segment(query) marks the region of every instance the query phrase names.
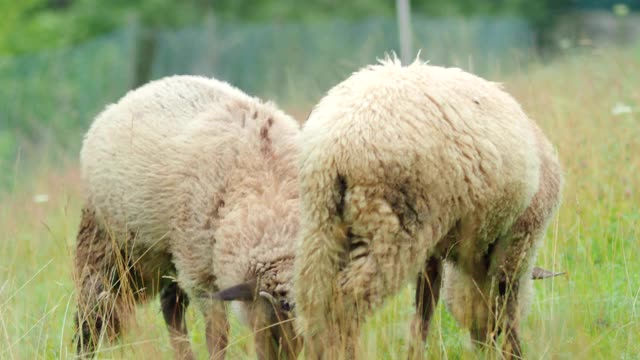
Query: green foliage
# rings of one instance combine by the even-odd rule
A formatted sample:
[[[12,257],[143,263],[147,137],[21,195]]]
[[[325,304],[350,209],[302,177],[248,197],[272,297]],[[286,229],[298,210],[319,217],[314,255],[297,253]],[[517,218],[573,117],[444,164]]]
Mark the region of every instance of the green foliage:
[[[270,1],[238,0],[220,0],[215,2],[214,8],[215,14],[225,18],[238,19],[249,21],[271,21],[294,20],[305,21],[338,17],[347,18],[360,18],[366,16],[392,15],[395,10],[395,2],[387,0],[355,0],[351,1],[333,0],[322,0],[306,1],[292,0]]]
[[[6,13],[8,20],[0,28],[0,54],[17,54],[34,51],[44,48],[55,48],[78,43],[105,33],[111,32],[129,23],[139,21],[145,26],[154,27],[175,27],[193,23],[201,19],[208,8],[207,3],[199,0],[112,0],[108,1],[92,0],[75,0],[63,1],[64,7],[52,6],[53,1],[41,0],[11,1],[0,3],[0,13]]]
[[[216,14],[229,18],[257,21],[299,20],[303,21],[329,17],[357,18],[373,16],[388,16],[395,14],[395,1],[389,0],[356,0],[352,1],[330,0],[300,1],[294,0],[264,1],[242,0],[218,0],[213,7]],[[410,4],[414,15],[434,16],[513,15],[534,20],[552,17],[564,9],[568,8],[573,0],[538,0],[534,1],[526,0],[446,0],[437,1],[429,0],[411,0]]]
[[[85,130],[88,123],[105,104],[116,99],[129,89],[132,69],[130,64],[132,56],[133,43],[131,31],[121,31],[76,47],[44,52],[35,55],[7,58],[0,58],[0,148],[0,188],[4,189],[16,178],[8,170],[14,168],[13,163],[19,157],[18,150],[30,150],[35,147],[53,146],[65,154],[78,149],[81,138],[81,132]],[[35,150],[27,153],[39,152]]]
[[[393,16],[395,12],[395,2],[390,0],[312,0],[308,1],[290,0],[183,0],[179,1],[167,0],[29,0],[19,1],[1,0],[0,11],[4,16],[0,26],[0,54],[17,54],[75,44],[102,34],[111,32],[131,22],[140,22],[143,26],[153,28],[167,28],[199,23],[211,13],[218,18],[238,20],[249,22],[304,22],[338,17],[349,19],[368,17]],[[571,0],[500,0],[492,1],[458,0],[437,1],[425,0],[412,0],[411,5],[414,16],[432,16],[511,15],[524,18],[541,31],[552,25],[555,18],[571,5]]]
[[[0,12],[2,15],[2,21],[0,21],[0,53],[17,53],[30,50],[32,49],[20,42],[29,36],[33,36],[33,32],[40,34],[43,32],[42,30],[34,31],[35,28],[44,27],[40,23],[41,21],[33,16],[29,16],[30,12],[43,2],[43,0],[31,0],[19,1],[3,0],[0,3]],[[31,17],[30,21],[26,22],[24,17]]]

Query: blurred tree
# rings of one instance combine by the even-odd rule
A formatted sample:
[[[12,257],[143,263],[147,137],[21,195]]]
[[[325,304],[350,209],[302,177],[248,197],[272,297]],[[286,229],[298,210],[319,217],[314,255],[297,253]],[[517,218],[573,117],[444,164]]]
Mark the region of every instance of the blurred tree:
[[[138,24],[135,66],[136,79],[132,85],[136,86],[148,80],[156,48],[157,29],[182,26],[201,22],[207,14],[213,14],[219,18],[252,22],[265,21],[277,22],[284,21],[311,21],[336,17],[351,18],[374,16],[393,16],[395,12],[395,0],[310,0],[306,1],[290,0],[114,0],[107,1],[94,0],[0,0],[0,55],[11,55],[75,44],[129,24]],[[466,16],[479,15],[490,16],[513,15],[527,19],[537,32],[537,45],[540,50],[547,49],[552,42],[551,35],[556,21],[563,12],[580,5],[596,3],[600,0],[411,0],[411,7],[413,15],[440,16]],[[640,0],[619,0],[624,3],[636,3]]]
[[[31,0],[10,2],[4,0],[0,7],[0,13],[4,13],[7,19],[0,28],[0,54],[16,54],[35,51],[44,48],[54,48],[74,44],[121,27],[128,23],[138,24],[134,65],[134,87],[147,82],[149,78],[157,41],[157,30],[161,28],[181,26],[200,21],[211,8],[211,1],[201,0],[119,0],[104,1],[96,0]]]
[[[432,16],[463,16],[480,15],[491,16],[510,15],[525,18],[531,25],[537,34],[536,43],[538,50],[544,52],[551,47],[552,43],[551,35],[558,19],[567,11],[576,5],[577,0],[486,0],[482,1],[472,0],[438,1],[420,0],[412,0],[412,8],[414,13],[420,13]]]
[[[205,0],[113,0],[109,1],[91,0],[24,0],[18,1],[0,0],[0,13],[2,17],[0,24],[0,54],[16,54],[33,51],[44,48],[58,47],[77,43],[82,41],[113,30],[131,22],[139,22],[142,26],[151,28],[181,26],[199,21],[211,7],[211,1]]]
[[[0,54],[17,54],[49,47],[57,47],[73,44],[120,27],[129,22],[137,22],[148,31],[162,27],[181,26],[201,21],[206,14],[211,13],[220,18],[248,21],[309,21],[334,17],[353,18],[369,16],[394,16],[395,2],[391,0],[310,0],[306,1],[290,0],[115,0],[108,1],[91,0],[0,0],[0,13],[2,17],[0,24]],[[525,17],[541,34],[539,40],[541,45],[548,41],[546,34],[557,17],[565,10],[582,2],[598,2],[594,0],[445,0],[440,1],[426,0],[411,0],[412,14],[434,16],[511,15]],[[153,40],[146,39],[144,47],[153,48]],[[640,0],[626,0],[633,3]],[[148,38],[153,35],[143,35]]]
[[[0,12],[1,16],[0,27],[0,54],[12,54],[35,50],[43,45],[33,46],[32,43],[37,43],[43,41],[35,38],[41,38],[43,33],[55,26],[53,19],[36,15],[41,6],[46,2],[43,0],[28,0],[20,1],[2,0],[0,3]],[[54,46],[59,44],[53,44]]]
[[[288,0],[264,0],[260,1],[250,0],[216,0],[213,7],[216,15],[226,18],[240,19],[250,21],[256,21],[268,19],[273,21],[292,20],[299,20],[306,21],[332,17],[355,18],[369,16],[392,15],[395,10],[395,0],[354,0],[350,1],[336,0],[318,0],[310,1]]]
[[[627,7],[632,11],[636,11],[640,10],[640,0],[574,0],[573,2],[575,7],[579,9],[592,9],[607,10],[611,10],[617,5],[623,5]]]

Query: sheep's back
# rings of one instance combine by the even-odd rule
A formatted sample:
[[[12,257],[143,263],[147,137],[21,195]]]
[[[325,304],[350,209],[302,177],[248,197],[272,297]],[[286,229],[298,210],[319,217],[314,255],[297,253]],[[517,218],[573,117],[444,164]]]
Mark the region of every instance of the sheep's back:
[[[81,172],[89,200],[103,220],[116,229],[138,232],[142,240],[158,241],[170,231],[171,217],[176,216],[179,194],[184,183],[207,174],[210,179],[198,179],[209,188],[200,189],[203,193],[215,191],[215,168],[231,164],[234,155],[233,147],[238,146],[237,126],[233,125],[233,117],[226,106],[230,101],[251,102],[251,98],[227,84],[210,79],[192,76],[175,76],[152,82],[130,92],[117,103],[109,106],[96,118],[85,136],[81,153]],[[197,138],[191,135],[202,133],[202,129],[208,129],[207,138]],[[162,241],[155,245],[162,247]]]
[[[535,149],[535,139],[528,119],[514,99],[500,89],[497,85],[457,69],[443,68],[416,63],[404,68],[393,62],[362,69],[331,90],[315,108],[303,129],[303,159],[313,159],[314,164],[334,164],[338,172],[362,184],[385,184],[392,186],[411,184],[416,190],[425,194],[449,194],[456,197],[454,207],[459,207],[462,212],[504,197],[505,189],[511,190],[522,208],[530,200],[537,188],[539,164]],[[441,204],[448,199],[434,199]]]

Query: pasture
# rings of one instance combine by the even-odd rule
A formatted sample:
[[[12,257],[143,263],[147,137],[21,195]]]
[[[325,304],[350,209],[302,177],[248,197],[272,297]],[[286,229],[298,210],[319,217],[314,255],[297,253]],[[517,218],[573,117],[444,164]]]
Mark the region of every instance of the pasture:
[[[524,351],[528,359],[635,359],[640,353],[640,259],[640,103],[640,50],[610,50],[560,57],[549,64],[535,64],[509,74],[489,77],[500,82],[520,101],[528,114],[539,123],[558,150],[565,174],[565,185],[562,205],[551,225],[536,264],[557,271],[567,271],[565,276],[536,282],[532,309],[522,326]],[[82,199],[76,153],[65,153],[63,162],[52,163],[43,154],[25,168],[16,157],[16,166],[6,168],[13,178],[11,190],[1,195],[0,235],[0,359],[70,358],[74,353],[71,338],[73,333],[74,291],[71,272],[73,252]],[[404,359],[407,350],[410,319],[413,313],[413,288],[407,287],[404,292],[391,301],[367,323],[363,337],[358,345],[365,359]],[[136,321],[119,342],[101,345],[99,358],[138,358],[171,359],[173,355],[159,306],[156,300],[138,310]],[[467,338],[441,304],[437,310],[428,341],[427,356],[434,359],[471,359],[496,356],[490,350],[474,351],[467,346]],[[228,359],[255,358],[250,332],[233,317]],[[191,307],[187,319],[194,349],[201,358],[206,358],[203,318]],[[287,107],[302,121],[309,110],[309,105]],[[37,151],[47,155],[58,150],[48,146]],[[80,143],[78,135],[68,140]]]

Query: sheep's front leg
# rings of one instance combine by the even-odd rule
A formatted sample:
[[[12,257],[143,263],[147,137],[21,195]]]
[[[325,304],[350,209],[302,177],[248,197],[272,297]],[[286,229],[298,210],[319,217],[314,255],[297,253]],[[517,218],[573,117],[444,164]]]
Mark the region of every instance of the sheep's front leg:
[[[507,359],[518,359],[522,358],[522,350],[518,332],[519,322],[519,313],[518,296],[520,289],[520,279],[503,279],[498,282],[498,289],[499,293],[498,300],[498,312],[504,311],[502,325],[498,330],[504,334],[505,338],[502,350],[503,356]]]
[[[210,305],[205,313],[206,321],[206,340],[211,359],[224,359],[228,342],[229,323],[227,317],[225,304],[217,301],[210,304]]]
[[[189,340],[185,316],[186,310],[189,304],[189,300],[187,294],[174,282],[163,289],[161,296],[161,307],[164,319],[169,331],[171,343],[177,358],[182,359],[196,359],[192,351]]]
[[[255,349],[258,360],[278,359],[278,340],[275,335],[277,325],[275,317],[270,319],[271,309],[272,305],[263,300],[259,300],[254,302],[249,302],[243,303],[243,307],[254,335]]]
[[[278,341],[271,336],[271,331],[268,329],[254,329],[255,342],[255,346],[258,360],[278,359],[278,347],[274,341]]]
[[[82,215],[77,237],[75,259],[75,274],[77,297],[76,329],[74,339],[76,343],[78,355],[82,356],[89,355],[95,351],[99,341],[103,335],[110,339],[117,337],[121,331],[122,324],[126,316],[130,314],[131,302],[124,299],[122,286],[122,278],[127,275],[122,271],[121,260],[117,256],[120,250],[116,248],[108,233],[98,225],[94,211],[89,205],[82,209]]]
[[[495,324],[496,329],[494,337],[501,333],[505,336],[502,350],[503,356],[507,359],[522,358],[522,350],[518,332],[520,319],[522,312],[520,305],[521,297],[526,296],[529,291],[523,291],[531,286],[531,278],[530,263],[535,251],[533,245],[539,237],[541,232],[533,232],[525,226],[526,222],[520,220],[514,227],[512,234],[496,246],[492,256],[492,262],[489,273],[493,283],[493,289],[497,289],[497,294],[493,301],[494,318],[498,321]]]

